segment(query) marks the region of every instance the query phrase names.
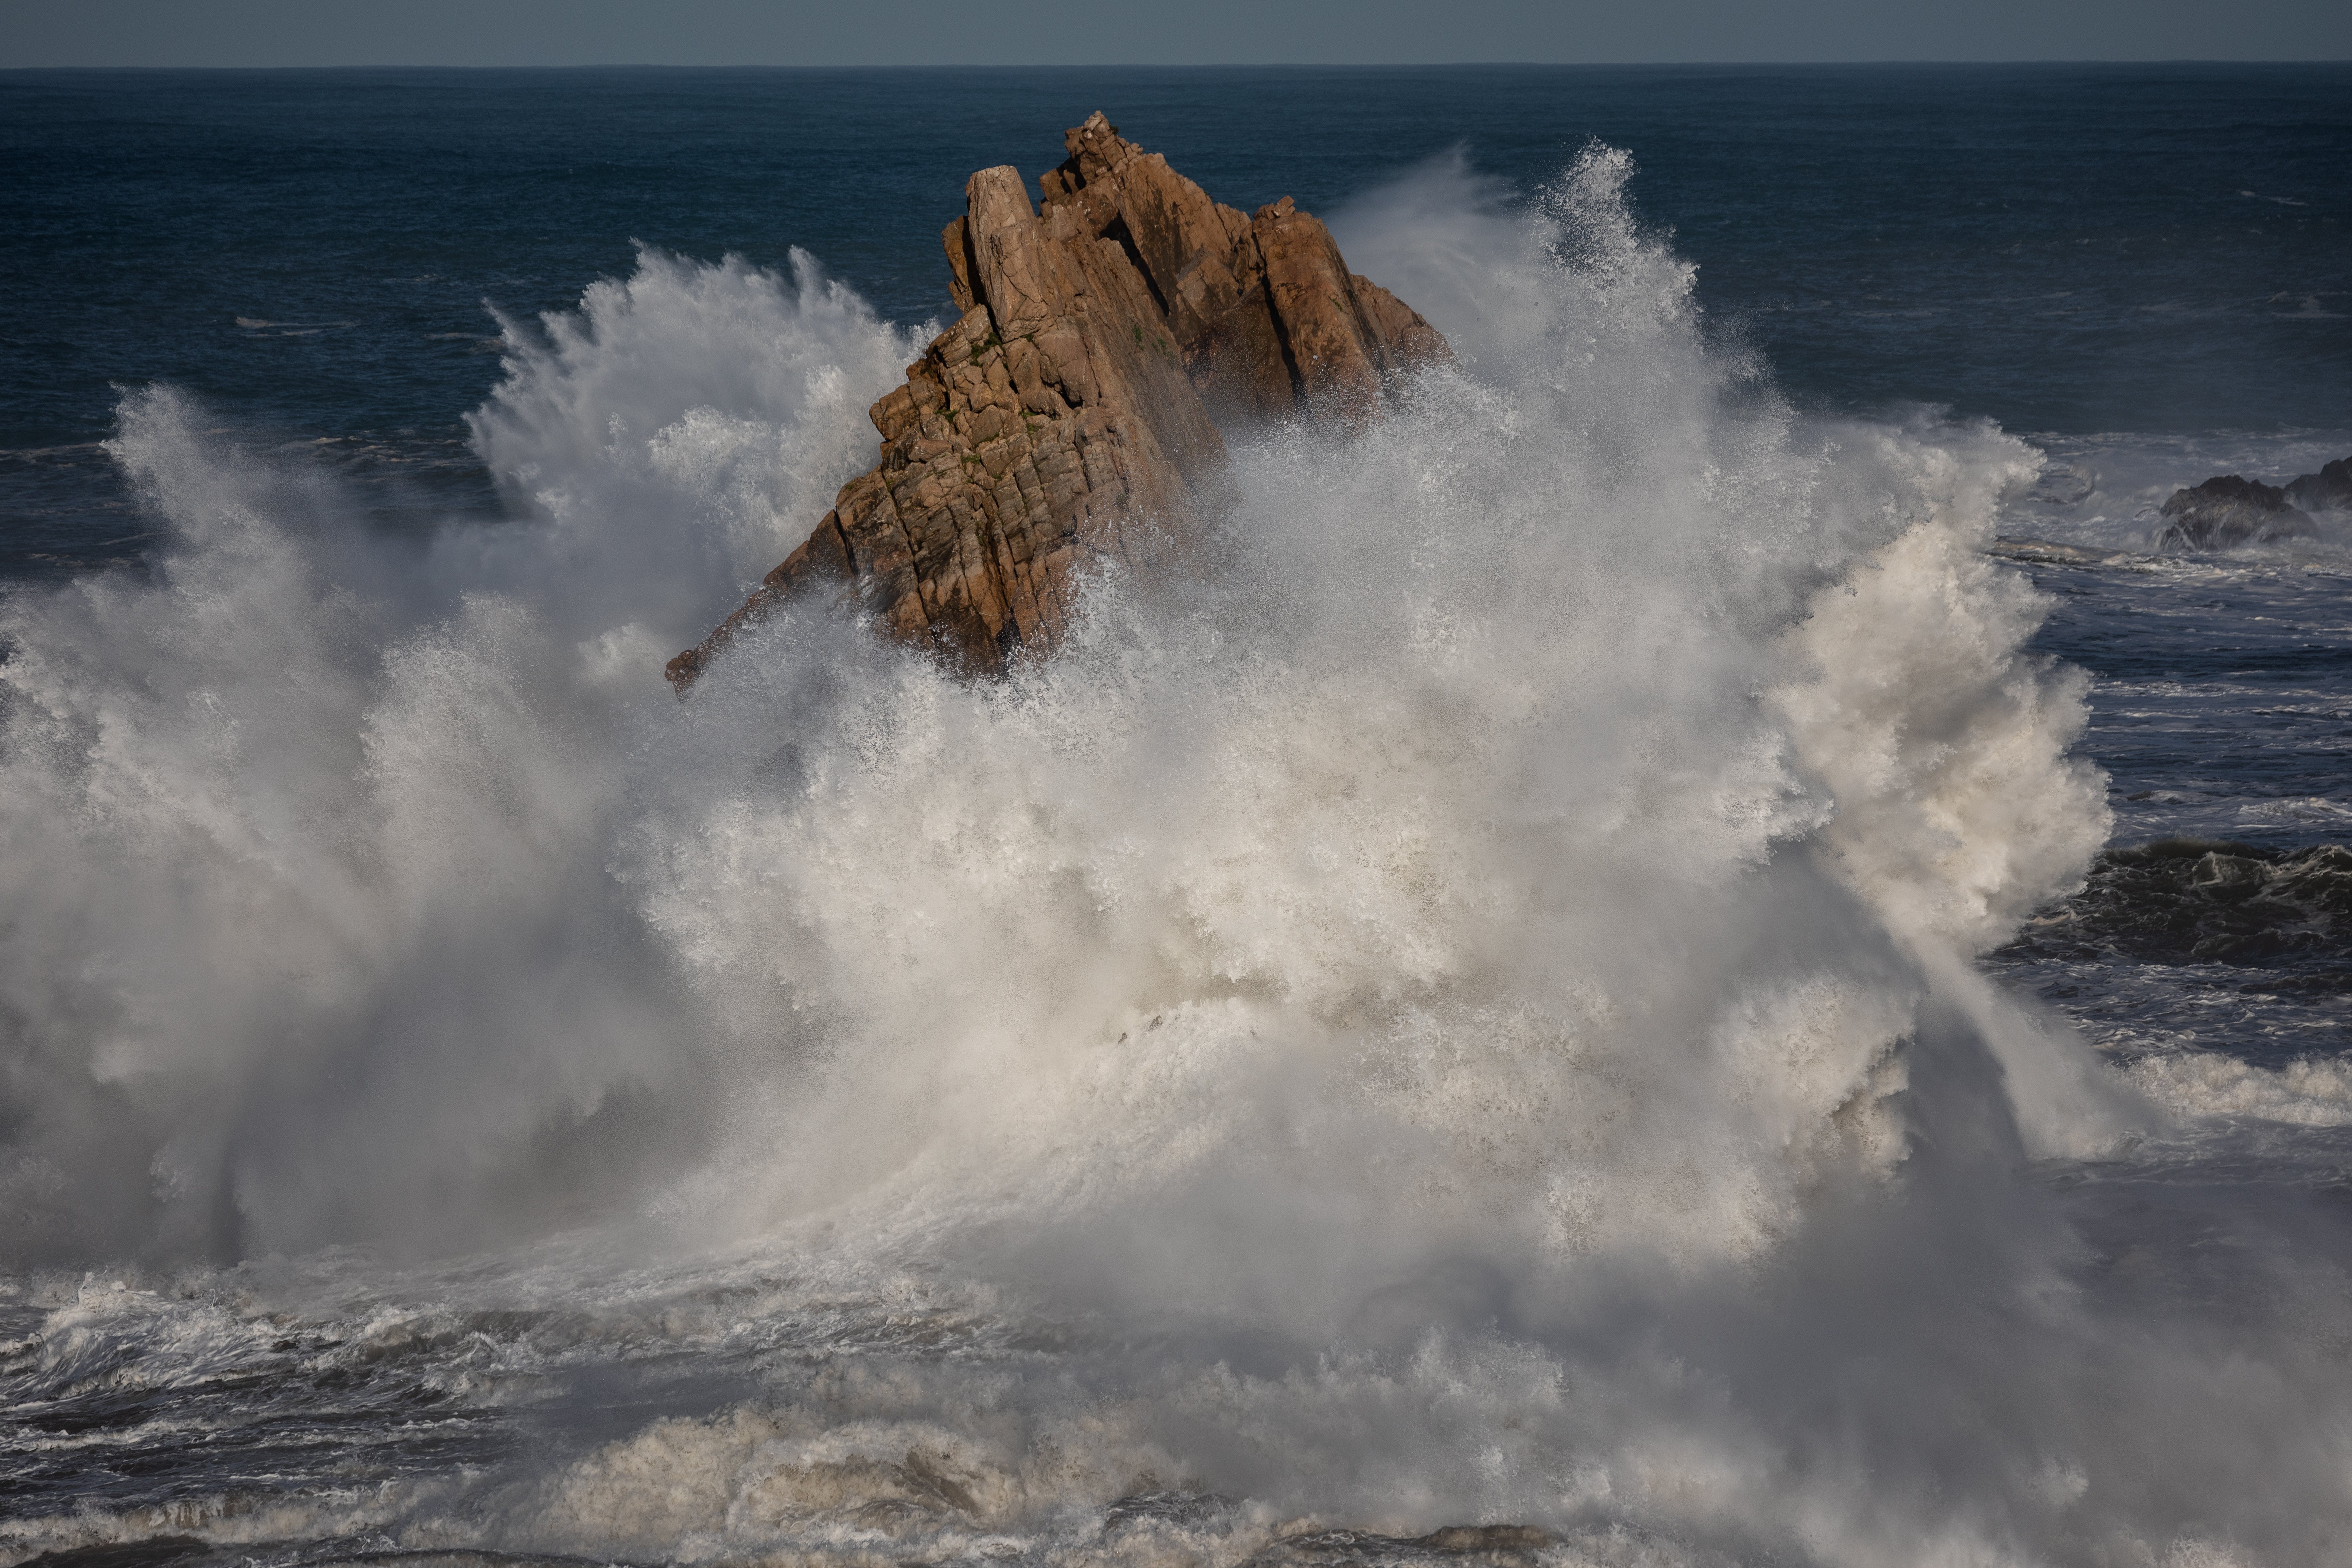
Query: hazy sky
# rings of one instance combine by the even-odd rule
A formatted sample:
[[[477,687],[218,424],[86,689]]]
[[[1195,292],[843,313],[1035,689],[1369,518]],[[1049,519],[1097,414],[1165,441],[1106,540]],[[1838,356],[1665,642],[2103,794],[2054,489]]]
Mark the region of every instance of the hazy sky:
[[[972,65],[2117,59],[2342,59],[2352,56],[2352,5],[2343,0],[1960,0],[1932,5],[1876,0],[0,0],[0,67],[68,65],[217,66],[390,65]]]

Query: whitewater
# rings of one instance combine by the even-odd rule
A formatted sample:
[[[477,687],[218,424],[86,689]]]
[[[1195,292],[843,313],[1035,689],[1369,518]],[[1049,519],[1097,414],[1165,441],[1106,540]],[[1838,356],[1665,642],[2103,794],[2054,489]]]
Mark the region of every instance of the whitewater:
[[[1636,216],[1626,154],[1595,145],[1524,203],[1443,158],[1332,215],[1349,261],[1414,304],[1456,348],[1368,428],[1237,431],[1231,501],[1181,580],[1100,572],[1066,649],[973,681],[813,600],[779,611],[677,700],[661,671],[799,540],[873,450],[866,413],[937,327],[894,327],[804,255],[788,275],[648,250],[565,312],[502,321],[503,376],[469,426],[510,514],[407,533],[373,527],[328,468],[245,439],[171,385],[126,392],[108,450],[167,540],[143,565],[13,587],[0,605],[0,1001],[13,1164],[0,1168],[0,1563],[572,1561],[815,1563],[2256,1564],[2352,1555],[2352,1374],[2331,1068],[2183,1050],[2121,1066],[1988,958],[2084,886],[2116,824],[2083,738],[2088,678],[2030,646],[2053,602],[1992,544],[2054,458],[1984,421],[1801,414],[1758,354],[1701,315],[1692,267]]]

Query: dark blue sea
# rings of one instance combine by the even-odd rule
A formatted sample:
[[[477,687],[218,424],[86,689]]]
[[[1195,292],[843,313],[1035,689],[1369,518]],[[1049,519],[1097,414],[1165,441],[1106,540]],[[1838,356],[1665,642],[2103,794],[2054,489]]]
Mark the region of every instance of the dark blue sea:
[[[2273,542],[2195,549],[2167,531],[2173,492],[2224,473],[2280,486],[2352,455],[2352,65],[1149,70],[0,71],[0,1568],[353,1563],[1479,1568],[2053,1563],[2201,1568],[2352,1563],[2352,511],[2325,500]],[[976,681],[813,601],[778,610],[682,700],[661,678],[875,459],[867,410],[953,315],[939,236],[980,167],[1044,173],[1089,110],[1243,211],[1289,195],[1453,344],[1363,428],[1231,426],[1228,504],[1179,584],[1100,569],[1066,647]]]

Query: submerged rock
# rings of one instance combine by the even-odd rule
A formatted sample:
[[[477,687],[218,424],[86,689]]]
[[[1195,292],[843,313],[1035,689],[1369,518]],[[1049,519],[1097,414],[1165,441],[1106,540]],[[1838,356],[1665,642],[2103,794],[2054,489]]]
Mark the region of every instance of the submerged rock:
[[[2128,562],[2136,558],[2126,552],[2027,537],[2000,536],[1985,547],[1986,554],[2025,564],[2086,566],[2106,566]]]
[[[2195,487],[2176,491],[2159,509],[2168,524],[2158,542],[2159,548],[2220,549],[2250,543],[2269,543],[2318,535],[2315,521],[2290,501],[2286,490],[2233,475],[2212,478]]]
[[[1478,1564],[1482,1568],[1537,1568],[1546,1550],[1563,1543],[1545,1530],[1517,1525],[1448,1526],[1421,1536],[1404,1538],[1350,1529],[1329,1529],[1284,1533],[1250,1557],[1244,1568],[1458,1568],[1464,1564]]]
[[[1039,179],[1045,205],[1034,209],[1012,166],[981,170],[967,182],[967,211],[943,231],[955,301],[964,312],[869,412],[883,441],[878,465],[847,483],[819,526],[709,638],[669,661],[667,677],[682,693],[739,629],[791,594],[830,584],[873,613],[895,635],[936,645],[971,670],[999,670],[1016,647],[1051,648],[1067,625],[1078,567],[1098,554],[1140,563],[1192,533],[1223,470],[1225,450],[1216,420],[1302,416],[1330,424],[1375,415],[1401,371],[1452,356],[1442,336],[1394,295],[1349,270],[1327,228],[1284,198],[1246,217],[1127,141],[1099,111],[1066,134],[1066,161]]]

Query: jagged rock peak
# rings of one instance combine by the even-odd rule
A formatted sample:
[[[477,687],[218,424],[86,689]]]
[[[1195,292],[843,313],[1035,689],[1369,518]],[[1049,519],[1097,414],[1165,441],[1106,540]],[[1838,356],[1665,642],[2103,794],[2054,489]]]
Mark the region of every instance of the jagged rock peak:
[[[1413,363],[1451,357],[1442,337],[1392,293],[1348,269],[1327,228],[1285,197],[1249,216],[1213,201],[1196,184],[1171,170],[1163,155],[1141,152],[1098,111],[1065,135],[1067,161],[1040,178],[1047,209],[1074,208],[1085,228],[1117,238],[1149,282],[1192,379],[1218,411],[1284,416],[1302,406],[1323,417],[1360,416],[1377,407],[1384,383]]]
[[[1039,179],[1045,205],[1034,208],[1012,166],[981,170],[966,183],[966,212],[943,230],[954,300],[963,313],[869,412],[883,441],[877,466],[846,484],[816,529],[705,642],[671,660],[667,674],[681,694],[740,627],[791,594],[829,584],[854,597],[896,635],[932,643],[972,670],[1000,670],[1016,648],[1050,651],[1069,620],[1080,566],[1102,554],[1139,564],[1180,550],[1211,502],[1226,458],[1218,421],[1298,416],[1346,425],[1374,417],[1406,370],[1452,356],[1442,336],[1392,294],[1349,270],[1327,229],[1286,197],[1246,217],[1123,138],[1099,111],[1066,134],[1066,161]]]

